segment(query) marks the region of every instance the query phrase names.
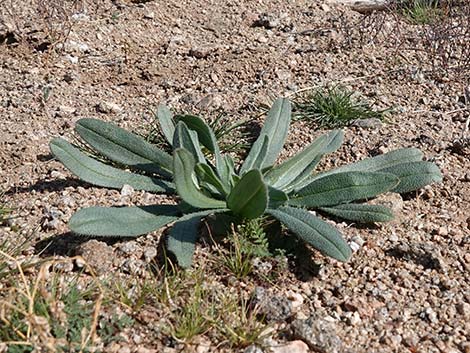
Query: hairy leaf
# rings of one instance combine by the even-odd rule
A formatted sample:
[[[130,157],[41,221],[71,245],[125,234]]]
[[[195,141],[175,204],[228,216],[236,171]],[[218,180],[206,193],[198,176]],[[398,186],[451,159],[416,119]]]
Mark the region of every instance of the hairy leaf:
[[[109,237],[118,236],[135,236],[142,235],[160,228],[176,220],[180,212],[178,206],[174,205],[155,205],[151,206],[129,207],[93,207],[81,209],[73,215],[69,222],[70,229],[77,234],[95,236]]]
[[[382,171],[396,175],[400,179],[400,183],[391,191],[399,193],[404,193],[416,190],[434,182],[442,182],[442,175],[438,167],[433,163],[425,161],[420,161],[418,162],[414,162],[404,163],[388,168],[383,169]]]
[[[206,162],[199,143],[197,133],[194,131],[189,129],[183,121],[179,121],[176,126],[175,133],[173,139],[173,149],[184,148],[192,154],[196,158],[198,162],[202,163]]]
[[[343,219],[361,223],[384,222],[391,221],[394,217],[392,211],[388,208],[384,206],[380,205],[357,204],[351,203],[328,207],[324,207],[318,208],[325,212]]]
[[[132,173],[115,168],[98,161],[86,155],[78,149],[73,146],[62,138],[54,138],[50,143],[50,148],[53,155],[63,163],[66,168],[81,179],[93,185],[121,189],[126,183],[137,190],[145,190],[154,192],[167,193],[174,192],[174,185],[170,182]]]
[[[262,165],[263,168],[274,164],[278,156],[284,145],[285,140],[287,136],[291,118],[291,104],[287,98],[278,98],[273,104],[268,114],[262,130],[260,132],[260,136],[267,135],[269,139],[269,145],[267,154]]]
[[[268,194],[269,198],[268,207],[272,209],[278,208],[278,207],[286,204],[289,199],[288,195],[284,192],[283,191],[270,186],[268,186]]]
[[[175,125],[173,120],[173,116],[170,110],[164,105],[160,104],[157,108],[157,115],[159,122],[160,126],[164,136],[171,146],[173,142],[173,138],[175,130]]]
[[[423,157],[423,153],[419,150],[415,148],[402,148],[404,149],[399,149],[380,155],[372,157],[350,164],[319,174],[313,178],[317,179],[329,175],[344,172],[354,171],[375,172],[381,172],[388,168],[392,168],[400,164],[411,162],[421,161]]]
[[[195,248],[195,243],[198,236],[198,229],[200,221],[202,218],[211,214],[230,211],[227,209],[218,209],[214,210],[210,210],[193,213],[184,216],[178,219],[177,221],[170,230],[167,242],[167,248],[175,255],[179,265],[184,268],[190,267],[192,263],[192,259]]]
[[[315,180],[300,190],[293,196],[289,199],[289,204],[304,207],[316,207],[336,205],[362,199],[370,198],[392,189],[398,185],[399,180],[395,175],[388,173],[358,172],[344,172],[326,176],[320,179]]]
[[[211,198],[205,195],[196,185],[193,179],[193,175],[195,167],[195,161],[193,155],[184,148],[179,148],[174,151],[174,181],[178,194],[182,199],[193,207],[205,209],[214,208],[226,208],[226,202]]]
[[[230,189],[226,187],[226,184],[222,183],[221,179],[218,176],[210,166],[206,164],[198,163],[195,168],[196,173],[201,181],[209,184],[213,186],[222,195],[227,195],[230,191]]]
[[[337,229],[313,215],[306,210],[290,207],[281,207],[275,210],[269,208],[266,212],[277,219],[287,227],[295,234],[318,250],[323,254],[334,258],[341,261],[347,261],[352,253],[351,249]]]
[[[258,138],[253,145],[247,157],[241,167],[240,171],[240,175],[242,175],[248,171],[254,169],[261,169],[267,154],[269,146],[269,139],[267,135],[263,135]]]
[[[227,198],[227,204],[229,209],[235,214],[245,218],[252,219],[261,216],[267,208],[268,200],[268,194],[267,187],[263,181],[261,173],[259,170],[253,169],[246,173],[235,186]]]
[[[317,157],[320,156],[328,136],[324,135],[318,138],[306,148],[302,151],[279,165],[276,166],[266,173],[265,180],[274,187],[281,189],[293,182],[303,173],[308,170],[310,174],[313,169],[318,163]]]
[[[182,115],[177,117],[178,121],[184,122],[189,129],[194,131],[197,133],[199,142],[210,151],[214,154],[218,148],[217,140],[213,131],[210,126],[205,123],[204,120],[199,117],[191,115]]]
[[[75,129],[79,136],[97,151],[114,162],[120,163],[131,167],[149,172],[158,173],[166,177],[171,177],[172,160],[170,155],[145,140],[141,137],[117,126],[113,124],[96,119],[88,118],[78,120]]]
[[[312,159],[306,167],[302,169],[300,173],[289,184],[284,186],[283,188],[286,192],[290,192],[295,189],[300,189],[310,183],[313,171],[316,167],[324,155],[331,153],[335,151],[340,147],[343,140],[344,134],[343,130],[334,130],[324,135],[319,138],[320,139],[324,137],[326,139],[323,144],[320,151],[314,156],[312,152]],[[315,140],[312,145],[316,143]]]

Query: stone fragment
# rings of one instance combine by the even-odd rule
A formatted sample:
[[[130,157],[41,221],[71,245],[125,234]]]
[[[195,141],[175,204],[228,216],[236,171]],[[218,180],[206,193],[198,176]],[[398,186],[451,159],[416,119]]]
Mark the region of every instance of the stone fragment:
[[[107,273],[112,270],[113,264],[114,253],[112,248],[105,243],[94,239],[79,245],[75,250],[75,255],[80,255],[89,266],[98,274],[103,274]]]
[[[370,129],[375,128],[379,128],[382,126],[382,122],[380,119],[376,118],[365,118],[363,119],[357,119],[351,124],[354,126],[361,128],[366,128]]]
[[[256,287],[254,295],[254,304],[258,306],[258,308],[260,315],[264,316],[267,321],[282,321],[287,319],[293,315],[292,304],[290,300],[286,296],[282,295],[277,295],[269,293],[265,288],[261,287]]]
[[[122,112],[123,109],[118,105],[114,103],[110,102],[102,101],[104,102],[100,102],[96,107],[97,111],[101,113],[108,114],[114,113],[118,113]]]
[[[307,353],[309,352],[309,348],[307,344],[300,340],[296,340],[296,341],[289,342],[285,344],[274,347],[270,349],[272,353]]]
[[[308,346],[316,352],[325,353],[337,353],[342,352],[342,342],[336,332],[336,327],[334,323],[314,314],[306,320],[294,320],[291,326],[294,337],[300,339],[308,344]]]

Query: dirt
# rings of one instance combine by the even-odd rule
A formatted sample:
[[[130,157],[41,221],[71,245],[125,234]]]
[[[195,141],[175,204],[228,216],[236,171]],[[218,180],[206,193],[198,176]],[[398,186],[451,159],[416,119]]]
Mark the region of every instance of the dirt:
[[[374,33],[365,26],[362,15],[345,8],[337,8],[314,1],[199,1],[131,2],[120,0],[96,2],[63,3],[63,15],[49,18],[36,10],[39,2],[9,3],[0,12],[0,99],[0,186],[5,204],[14,209],[9,226],[0,228],[1,238],[15,244],[27,239],[31,245],[20,256],[29,259],[81,255],[100,273],[147,278],[147,266],[160,251],[159,232],[128,242],[87,242],[68,233],[67,221],[78,208],[94,205],[152,204],[164,198],[144,192],[127,193],[88,186],[71,175],[49,152],[48,142],[57,135],[70,139],[75,122],[82,117],[96,117],[135,130],[144,131],[152,117],[150,109],[163,102],[175,110],[210,115],[224,110],[234,121],[244,119],[262,123],[262,108],[279,96],[292,96],[299,90],[328,83],[342,83],[376,105],[376,109],[395,108],[387,122],[371,128],[354,126],[345,129],[345,141],[339,152],[327,157],[323,166],[329,168],[402,147],[416,147],[440,167],[445,180],[391,202],[400,216],[389,224],[365,228],[342,223],[337,225],[349,241],[357,243],[357,250],[348,264],[337,263],[314,252],[310,255],[320,271],[312,271],[308,277],[298,275],[299,268],[291,268],[281,283],[273,287],[277,295],[291,291],[302,295],[302,304],[290,318],[276,322],[270,340],[265,340],[263,349],[297,339],[322,352],[470,352],[470,159],[468,151],[468,103],[464,91],[470,85],[469,67],[458,70],[458,53],[466,53],[468,41],[455,42],[457,59],[451,57],[445,64],[421,42],[421,28],[389,13],[374,42],[367,43]],[[152,334],[143,319],[128,332],[126,343],[101,347],[102,351],[163,352],[194,351],[194,346],[172,343]],[[282,157],[292,154],[323,132],[306,122],[294,121]],[[245,350],[225,347],[223,342],[201,335],[210,352]],[[199,267],[212,248],[200,243],[195,257]],[[328,326],[324,347],[309,332]],[[134,315],[158,317],[151,305],[145,311]],[[397,27],[404,44],[397,46]],[[139,335],[138,343],[130,339]]]

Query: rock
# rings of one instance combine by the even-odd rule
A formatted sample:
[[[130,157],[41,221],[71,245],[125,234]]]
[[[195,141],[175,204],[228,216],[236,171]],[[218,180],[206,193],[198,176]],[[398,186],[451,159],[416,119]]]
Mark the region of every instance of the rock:
[[[292,304],[290,300],[284,295],[274,295],[268,292],[265,288],[261,287],[256,287],[254,294],[254,304],[258,306],[259,314],[264,316],[267,321],[282,321],[287,319],[293,315]]]
[[[434,245],[430,243],[401,243],[387,251],[391,255],[397,258],[406,260],[407,261],[411,261],[417,264],[422,266],[426,269],[432,269],[437,270],[446,271],[447,266],[441,254],[439,249]]]
[[[291,290],[288,290],[286,294],[287,299],[290,300],[291,305],[292,307],[292,311],[295,312],[303,305],[304,299],[302,295]]]
[[[121,197],[130,197],[132,196],[134,192],[134,188],[131,186],[127,184],[124,184],[122,188],[120,193],[121,195]]]
[[[314,315],[305,320],[294,320],[291,326],[294,337],[300,339],[308,344],[315,352],[328,353],[337,353],[342,351],[342,342],[336,333],[336,328],[334,323],[318,316]]]
[[[118,113],[122,112],[123,109],[118,105],[114,103],[110,102],[102,101],[104,102],[100,102],[96,107],[97,111],[101,113],[107,114],[114,113]]]
[[[266,29],[272,29],[280,26],[281,22],[279,18],[275,17],[273,14],[263,13],[259,15],[259,17],[252,23],[252,27],[263,27]]]
[[[469,320],[470,318],[470,304],[465,302],[463,303],[461,303],[457,304],[456,308],[458,313],[463,316],[465,320]]]
[[[146,262],[149,263],[157,256],[157,248],[155,247],[146,247],[144,251],[144,257]]]
[[[392,222],[400,222],[402,216],[402,212],[404,204],[403,200],[400,194],[396,193],[386,193],[379,196],[372,200],[371,200],[370,204],[381,205],[389,208],[392,212],[395,218]]]
[[[309,348],[307,344],[302,341],[298,340],[290,342],[286,344],[275,347],[271,347],[271,352],[274,353],[307,353],[309,352]]]
[[[364,119],[356,119],[352,124],[352,126],[355,126],[361,128],[379,128],[382,126],[382,122],[380,119],[376,118],[366,118]]]
[[[114,254],[112,247],[108,246],[106,243],[99,241],[93,239],[82,244],[78,246],[75,250],[75,255],[80,255],[91,268],[98,274],[104,274],[112,271]]]
[[[267,261],[263,261],[261,258],[257,257],[252,260],[252,263],[254,270],[258,272],[263,274],[267,274],[272,270],[272,266],[271,262]]]
[[[194,58],[201,59],[206,58],[210,55],[214,53],[216,50],[216,48],[212,46],[209,46],[205,45],[207,46],[203,46],[195,47],[191,48],[189,52],[189,56],[196,57]]]
[[[255,345],[250,345],[242,352],[245,353],[263,353],[263,350],[259,347]]]
[[[119,251],[120,251],[126,255],[131,256],[136,258],[140,258],[143,254],[143,250],[141,246],[135,241],[128,241],[119,245]]]

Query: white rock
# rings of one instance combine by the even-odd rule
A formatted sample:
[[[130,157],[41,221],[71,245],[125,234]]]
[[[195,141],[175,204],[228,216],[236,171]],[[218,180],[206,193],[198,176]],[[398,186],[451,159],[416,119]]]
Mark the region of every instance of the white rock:
[[[308,353],[309,351],[307,344],[302,341],[298,340],[294,341],[293,341],[286,343],[288,344],[280,345],[275,347],[271,347],[270,349],[272,353]]]
[[[127,184],[124,184],[121,190],[121,197],[126,197],[126,196],[130,197],[132,196],[134,192],[134,188],[131,186]]]

